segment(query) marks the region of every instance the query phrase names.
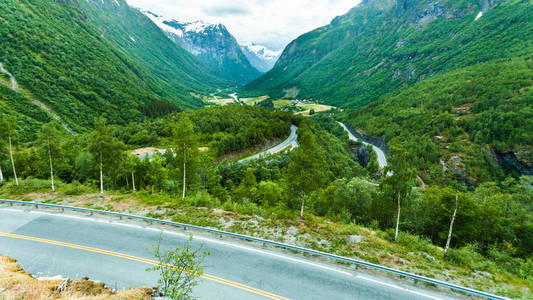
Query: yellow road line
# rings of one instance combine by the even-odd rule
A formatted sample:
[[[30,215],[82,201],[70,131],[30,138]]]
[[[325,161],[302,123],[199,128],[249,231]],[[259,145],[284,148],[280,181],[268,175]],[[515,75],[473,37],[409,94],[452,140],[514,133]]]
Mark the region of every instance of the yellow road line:
[[[12,238],[48,244],[70,248],[117,257],[129,260],[157,266],[157,265],[161,264],[157,261],[153,260],[117,252],[97,248],[52,240],[22,235],[0,232],[0,237]],[[200,277],[202,278],[230,286],[275,300],[289,300],[291,299],[242,284],[209,274],[204,274]]]

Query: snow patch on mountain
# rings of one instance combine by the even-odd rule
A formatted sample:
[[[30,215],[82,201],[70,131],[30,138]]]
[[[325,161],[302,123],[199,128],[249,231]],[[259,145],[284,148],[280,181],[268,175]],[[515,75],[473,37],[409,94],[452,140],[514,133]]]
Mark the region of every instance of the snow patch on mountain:
[[[184,34],[182,30],[172,27],[164,23],[166,19],[153,13],[149,11],[142,11],[143,15],[144,14],[155,24],[162,30],[165,32],[169,32],[176,35],[182,38]]]
[[[241,48],[253,66],[262,72],[266,72],[272,69],[282,53],[282,51],[276,51],[272,50],[265,46],[249,42],[241,44]]]
[[[277,58],[281,55],[282,51],[275,51],[270,49],[265,46],[256,44],[254,43],[249,42],[241,45],[242,46],[247,48],[258,56],[266,60],[277,60]]]

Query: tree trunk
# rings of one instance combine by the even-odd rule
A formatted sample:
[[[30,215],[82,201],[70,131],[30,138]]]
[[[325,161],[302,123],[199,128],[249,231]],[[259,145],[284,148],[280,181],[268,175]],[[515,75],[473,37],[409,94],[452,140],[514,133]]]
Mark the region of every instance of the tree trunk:
[[[0,168],[0,183],[4,182],[3,181],[3,175],[1,167]]]
[[[306,192],[302,191],[302,203],[301,208],[300,217],[303,218],[304,207],[305,203],[305,193]]]
[[[444,254],[444,258],[448,257],[447,256],[451,240],[454,223],[456,216],[458,208],[458,191],[456,191],[456,203],[455,208],[451,221],[450,225],[449,232],[446,245]]]
[[[103,155],[101,151],[100,153],[100,194],[104,194],[103,183]]]
[[[397,219],[396,224],[395,237],[395,241],[397,241],[399,230],[400,214],[401,206],[401,202],[400,193],[398,193],[398,206]]]
[[[13,172],[15,180],[17,186],[19,185],[18,178],[16,172],[15,166],[13,158],[12,149],[11,135],[8,135],[9,147],[10,156]]]
[[[185,197],[186,191],[186,153],[185,142],[184,144],[184,151],[183,174],[183,184],[182,199],[186,198]]]
[[[54,177],[53,166],[51,152],[50,141],[48,141],[48,148],[49,160],[50,166],[51,182],[52,192],[55,192]]]
[[[132,184],[134,194],[136,192],[135,181],[134,173],[132,170],[131,174],[132,178]]]

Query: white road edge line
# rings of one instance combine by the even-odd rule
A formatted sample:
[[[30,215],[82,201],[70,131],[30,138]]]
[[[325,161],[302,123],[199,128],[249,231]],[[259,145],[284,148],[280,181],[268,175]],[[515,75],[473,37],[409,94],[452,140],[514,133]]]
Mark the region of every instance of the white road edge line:
[[[321,264],[310,262],[295,258],[290,257],[283,255],[239,245],[233,243],[212,239],[198,234],[194,239],[219,244],[252,252],[254,252],[269,256],[280,258],[285,260],[307,265],[318,268],[345,275],[351,277],[355,277],[354,274]],[[142,225],[129,224],[118,222],[113,222],[112,220],[96,219],[88,217],[68,215],[69,214],[61,215],[48,212],[36,211],[31,210],[29,213],[53,216],[58,217],[68,218],[107,224],[133,228],[158,232],[162,232],[169,235],[174,235],[187,238],[189,235],[172,231],[140,226]],[[7,210],[20,212],[20,210],[14,209],[5,209]]]
[[[425,294],[424,293],[412,290],[402,287],[372,279],[365,276],[359,275],[355,277],[361,279],[368,281],[385,286],[396,289],[404,291],[435,300],[443,300],[443,298],[441,298]]]
[[[351,277],[361,279],[392,288],[404,291],[431,299],[438,300],[444,300],[441,298],[429,295],[413,290],[388,283],[383,282],[361,275],[355,275],[348,272],[342,271],[335,268],[290,257],[283,255],[261,250],[239,245],[232,243],[216,240],[202,236],[194,236],[195,239],[228,246],[261,254],[299,263],[341,274]],[[174,235],[182,237],[188,237],[189,235],[172,231],[140,226],[142,225],[129,224],[118,222],[113,222],[112,220],[98,219],[88,217],[57,214],[48,212],[36,211],[31,210],[29,213],[54,216],[55,217],[78,219],[86,221],[102,223],[151,231],[156,232],[162,232],[169,235]],[[0,208],[3,210],[21,212],[21,210],[6,208]]]

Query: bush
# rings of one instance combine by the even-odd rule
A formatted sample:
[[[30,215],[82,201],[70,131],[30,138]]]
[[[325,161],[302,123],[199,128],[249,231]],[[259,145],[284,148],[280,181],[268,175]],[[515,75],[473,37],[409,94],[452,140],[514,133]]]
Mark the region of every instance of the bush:
[[[479,266],[478,262],[485,260],[483,256],[477,252],[477,245],[473,244],[469,244],[465,246],[458,249],[450,248],[448,252],[448,260],[454,264],[472,269],[477,269],[476,266]]]
[[[82,184],[77,181],[74,181],[64,189],[63,193],[66,195],[73,196],[80,196],[78,195],[93,193],[94,191],[93,187],[86,186]]]
[[[202,192],[197,192],[194,196],[190,196],[185,198],[185,204],[189,206],[198,207],[210,207],[208,208],[220,206],[220,202],[217,198],[213,197],[205,191],[200,191]]]
[[[20,195],[35,192],[51,191],[51,184],[50,180],[37,179],[35,178],[29,177],[23,180],[19,180],[19,185],[17,186],[15,182],[11,181],[5,184],[2,188],[2,190],[10,194]],[[58,180],[54,181],[56,188],[64,186],[62,182]]]

